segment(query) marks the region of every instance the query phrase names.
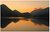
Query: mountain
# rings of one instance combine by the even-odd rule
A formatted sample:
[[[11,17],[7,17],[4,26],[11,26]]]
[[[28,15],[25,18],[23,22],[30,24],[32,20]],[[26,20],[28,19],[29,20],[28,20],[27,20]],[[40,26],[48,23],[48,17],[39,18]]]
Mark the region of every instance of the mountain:
[[[10,17],[11,15],[11,17],[15,16],[18,17],[20,13],[19,11],[15,10],[13,11],[6,6],[7,5],[2,4],[1,7],[1,16],[4,17]]]
[[[49,12],[49,7],[43,9],[39,9],[31,12],[31,14],[32,16],[40,16],[40,15],[47,16]],[[43,14],[44,14],[44,15]],[[45,15],[46,14],[46,15]]]
[[[48,7],[44,9],[40,9],[30,12],[32,13],[25,12],[27,13],[20,13],[19,11],[15,10],[13,11],[6,6],[7,5],[2,4],[1,6],[0,4],[1,10],[1,28],[4,28],[13,21],[16,23],[16,21],[17,23],[19,19],[13,19],[11,20],[7,18],[7,19],[4,18],[9,17],[25,17],[26,19],[31,18],[32,18],[32,22],[38,23],[39,24],[43,24],[49,26],[49,7]]]
[[[15,10],[12,12],[12,16],[19,17],[21,17],[21,13],[19,11]]]
[[[33,22],[46,25],[49,26],[49,7],[46,8],[42,9],[39,9],[31,12],[32,18],[33,16],[32,22]]]
[[[13,11],[6,6],[7,5],[2,4],[1,6],[0,4],[1,10],[1,28],[4,28],[5,27],[13,21],[16,22],[20,19],[16,19],[16,21],[12,20],[12,21],[5,17],[18,17],[20,13],[21,12],[19,12],[16,10]]]
[[[9,17],[10,15],[11,10],[5,5],[3,3],[1,6],[1,17]]]
[[[29,18],[31,17],[31,14],[28,12],[21,14],[24,16],[22,17]]]

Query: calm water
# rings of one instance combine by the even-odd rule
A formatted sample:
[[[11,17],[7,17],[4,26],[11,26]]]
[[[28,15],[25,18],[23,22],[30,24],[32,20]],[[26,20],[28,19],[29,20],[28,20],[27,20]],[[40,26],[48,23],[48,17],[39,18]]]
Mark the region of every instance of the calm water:
[[[8,22],[12,22],[7,25],[5,28],[1,28],[1,30],[11,30],[11,31],[13,30],[14,31],[14,30],[18,30],[19,31],[20,30],[21,31],[21,30],[31,30],[32,31],[32,30],[48,30],[48,26],[44,25],[43,24],[39,25],[39,24],[37,24],[31,21],[31,19],[23,18],[23,17],[19,17],[19,18],[9,18],[9,20],[6,19],[4,19],[5,22],[9,21]],[[10,19],[12,19],[11,21]],[[14,20],[13,20],[14,19]],[[16,20],[17,19],[17,20]],[[7,20],[7,21],[6,21]]]

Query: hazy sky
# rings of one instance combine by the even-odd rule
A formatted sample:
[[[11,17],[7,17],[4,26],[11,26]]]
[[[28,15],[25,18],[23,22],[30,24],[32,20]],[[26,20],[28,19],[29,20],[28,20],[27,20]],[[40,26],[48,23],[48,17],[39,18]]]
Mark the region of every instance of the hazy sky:
[[[50,1],[48,0],[0,0],[1,1]]]
[[[23,13],[24,12],[30,12],[36,8],[38,9],[39,8],[44,8],[48,7],[49,4],[48,1],[24,1],[20,0],[19,2],[19,0],[17,1],[13,0],[15,1],[6,1],[2,0],[0,4],[4,4],[8,6],[11,10],[15,10],[15,9]]]

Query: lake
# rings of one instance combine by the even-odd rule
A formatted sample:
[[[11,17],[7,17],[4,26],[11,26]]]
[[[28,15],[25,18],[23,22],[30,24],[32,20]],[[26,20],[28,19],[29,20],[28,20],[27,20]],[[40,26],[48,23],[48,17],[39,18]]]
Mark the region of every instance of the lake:
[[[15,18],[15,17],[8,17],[9,20],[7,20],[7,17],[5,17],[4,21],[2,20],[6,25],[7,21],[9,22],[12,22],[8,24],[5,28],[1,28],[2,31],[7,31],[8,30],[8,31],[39,31],[40,30],[40,31],[46,31],[46,30],[48,31],[48,29],[49,27],[45,25],[42,24],[41,25],[37,24],[31,21],[31,18],[30,19],[24,18],[24,17],[17,17]],[[15,21],[13,19],[15,19]],[[4,22],[4,21],[6,21]],[[5,22],[6,22],[6,23]]]

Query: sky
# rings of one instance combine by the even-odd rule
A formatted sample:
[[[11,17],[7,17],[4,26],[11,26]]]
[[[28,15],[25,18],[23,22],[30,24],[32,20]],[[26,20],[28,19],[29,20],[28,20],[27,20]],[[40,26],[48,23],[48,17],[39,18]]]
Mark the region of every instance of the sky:
[[[0,0],[1,1],[50,1],[48,0]]]
[[[0,5],[3,4],[4,4],[8,7],[13,11],[13,10],[17,10],[22,13],[27,12],[31,12],[36,9],[43,8],[45,8],[49,6],[48,0],[0,0]],[[2,29],[3,30],[16,30],[14,29],[19,30],[35,30],[33,29],[37,30],[36,29],[42,30],[44,29],[48,30],[48,27],[44,25],[36,25],[30,21],[22,20],[21,20],[17,23],[13,23],[13,22],[9,24],[6,28]]]
[[[7,6],[13,11],[13,10],[17,10],[22,13],[27,12],[31,12],[37,8],[37,9],[41,8],[45,8],[48,7],[49,4],[48,1],[20,1],[22,0],[18,1],[3,1],[5,0],[1,1],[0,5],[3,4],[5,4]]]

